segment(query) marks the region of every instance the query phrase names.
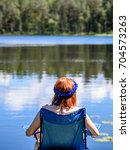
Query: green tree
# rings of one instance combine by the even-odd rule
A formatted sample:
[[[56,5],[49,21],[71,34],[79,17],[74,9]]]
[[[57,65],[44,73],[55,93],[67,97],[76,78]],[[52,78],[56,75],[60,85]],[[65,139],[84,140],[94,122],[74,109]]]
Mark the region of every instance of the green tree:
[[[2,16],[3,14],[2,19],[3,17],[2,21],[2,25],[0,26],[4,27],[4,30],[8,32],[14,32],[18,30],[19,15],[20,13],[18,7],[18,1],[16,0],[7,0],[9,1],[5,0],[1,0],[0,6],[2,11]]]
[[[88,5],[90,10],[90,14],[91,16],[88,23],[89,25],[89,31],[92,32],[97,32],[98,30],[98,28],[99,24],[98,26],[99,19],[101,15],[102,9],[102,0],[86,0],[88,1]]]
[[[0,12],[0,31],[2,34],[3,30],[3,14],[1,10]]]
[[[41,34],[49,34],[70,33],[72,34],[84,32],[85,33],[94,32],[98,32],[100,33],[105,32],[112,31],[113,25],[113,7],[112,0],[36,0],[1,0],[0,3],[0,32],[3,33],[9,32],[13,33],[16,32],[29,34],[27,33],[34,34],[34,33]]]

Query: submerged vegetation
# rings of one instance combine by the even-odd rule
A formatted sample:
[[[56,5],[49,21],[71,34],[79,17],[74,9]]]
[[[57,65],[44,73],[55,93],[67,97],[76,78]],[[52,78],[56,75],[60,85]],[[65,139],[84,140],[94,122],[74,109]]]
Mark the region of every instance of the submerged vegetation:
[[[113,23],[113,1],[111,0],[0,0],[0,33],[3,34],[43,34],[53,35],[58,34],[71,34],[82,35],[98,33],[98,34],[105,33],[112,33]]]

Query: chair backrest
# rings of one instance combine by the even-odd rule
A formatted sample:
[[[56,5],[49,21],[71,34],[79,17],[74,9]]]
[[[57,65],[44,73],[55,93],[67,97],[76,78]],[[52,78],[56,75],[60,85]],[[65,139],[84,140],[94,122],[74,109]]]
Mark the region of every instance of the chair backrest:
[[[70,114],[64,115],[60,115],[46,109],[42,108],[40,111],[41,125],[42,136],[41,145],[41,149],[44,150],[58,150],[65,149],[69,150],[69,149],[73,150],[78,150],[85,149],[84,138],[85,121],[86,111],[85,113],[85,108],[82,108]]]

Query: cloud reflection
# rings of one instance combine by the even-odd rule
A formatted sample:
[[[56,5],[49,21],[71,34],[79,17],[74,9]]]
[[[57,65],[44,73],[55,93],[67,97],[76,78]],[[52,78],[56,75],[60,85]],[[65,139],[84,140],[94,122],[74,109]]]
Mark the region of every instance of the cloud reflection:
[[[3,86],[1,85],[6,86],[8,85],[10,81],[12,76],[8,74],[0,72],[0,86]]]
[[[16,110],[22,110],[23,108],[26,104],[28,105],[32,105],[36,102],[33,100],[37,99],[39,94],[40,94],[41,90],[41,84],[35,83],[37,82],[32,82],[32,84],[29,84],[24,86],[11,88],[6,92],[5,97],[5,102],[11,109]]]
[[[113,89],[112,82],[111,80],[107,80],[105,79],[103,74],[98,74],[96,78],[91,78],[89,82],[85,84],[84,83],[81,79],[77,79],[77,80],[79,84],[79,88],[78,97],[81,101],[80,100],[78,104],[83,103],[85,102],[83,101],[86,101],[92,103],[100,103],[106,99],[112,100],[113,98]]]
[[[53,95],[53,86],[56,80],[54,77],[47,77],[47,75],[42,78],[41,82],[38,82],[38,79],[35,77],[12,78],[10,74],[5,77],[4,75],[0,74],[0,89],[4,89],[4,92],[0,91],[0,101],[2,98],[4,104],[10,109],[14,111],[19,111],[23,110],[26,105],[31,106],[35,105],[39,107],[49,102]],[[74,78],[79,85],[78,91],[77,93],[79,101],[78,102],[79,105],[85,101],[88,101],[94,103],[100,103],[107,97],[112,100],[112,84],[110,80],[105,80],[104,75],[100,74],[95,78],[91,78],[89,83],[84,83],[83,79],[85,78],[81,77],[76,77]]]

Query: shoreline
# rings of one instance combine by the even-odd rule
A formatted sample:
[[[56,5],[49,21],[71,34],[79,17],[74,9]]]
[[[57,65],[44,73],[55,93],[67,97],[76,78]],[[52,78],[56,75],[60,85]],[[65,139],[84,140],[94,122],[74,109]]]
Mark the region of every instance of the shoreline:
[[[30,32],[25,33],[27,32],[23,33],[18,32],[14,33],[16,32],[12,33],[8,32],[10,33],[4,33],[2,34],[1,32],[0,36],[113,36],[113,32],[111,31],[112,32],[104,33],[97,33],[91,32],[87,33],[83,32],[85,33],[74,33],[76,34],[70,33],[61,33],[55,34],[51,33],[45,34],[31,33],[32,32],[28,33]]]

